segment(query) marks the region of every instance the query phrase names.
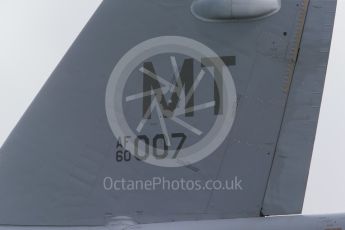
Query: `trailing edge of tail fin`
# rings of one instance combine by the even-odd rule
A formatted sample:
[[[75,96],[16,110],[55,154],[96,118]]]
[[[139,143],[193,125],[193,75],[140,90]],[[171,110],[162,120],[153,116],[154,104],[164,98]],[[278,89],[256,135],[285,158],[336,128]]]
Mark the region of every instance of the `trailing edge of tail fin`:
[[[320,107],[326,73],[331,42],[337,1],[333,0],[321,1],[311,0],[309,4],[307,17],[304,21],[303,16],[299,18],[304,25],[303,34],[299,50],[299,54],[294,69],[289,95],[276,149],[262,211],[263,215],[284,215],[294,213],[301,213],[303,205],[304,197],[312,154]]]

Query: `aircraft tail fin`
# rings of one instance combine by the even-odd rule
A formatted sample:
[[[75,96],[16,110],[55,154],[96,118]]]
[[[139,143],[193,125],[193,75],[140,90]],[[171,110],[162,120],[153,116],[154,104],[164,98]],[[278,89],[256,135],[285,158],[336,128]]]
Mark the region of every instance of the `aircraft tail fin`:
[[[270,13],[261,18],[262,7],[255,11],[259,18],[249,18],[242,15],[218,17],[226,8],[218,7],[219,11],[203,14],[217,20],[202,20],[194,15],[207,8],[193,8],[193,0],[105,0],[60,63],[3,146],[0,151],[0,225],[105,225],[107,216],[128,216],[140,223],[149,223],[182,220],[215,219],[299,213],[302,207],[330,45],[336,0],[281,0],[273,0],[275,9],[268,8]],[[252,14],[250,0],[212,1],[216,4],[229,3],[241,13]]]

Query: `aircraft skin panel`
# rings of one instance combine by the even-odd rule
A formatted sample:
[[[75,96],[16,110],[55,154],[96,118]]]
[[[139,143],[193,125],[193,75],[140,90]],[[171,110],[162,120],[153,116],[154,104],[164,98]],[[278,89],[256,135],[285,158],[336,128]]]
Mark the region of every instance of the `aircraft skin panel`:
[[[274,230],[278,229],[283,230],[341,230],[345,228],[345,214],[330,214],[328,215],[298,215],[284,216],[260,218],[245,218],[222,220],[209,220],[187,221],[163,223],[147,224],[139,224],[127,217],[119,217],[108,221],[106,225],[102,226],[25,226],[0,226],[0,230],[110,230],[159,230],[163,229],[168,230],[217,230],[240,229],[267,230]]]
[[[171,230],[179,229],[184,230],[196,229],[205,230],[217,230],[240,229],[270,230],[280,229],[281,230],[292,230],[290,229],[299,230],[342,230],[345,226],[344,214],[335,214],[333,215],[328,215],[324,216],[320,215],[310,216],[302,216],[296,215],[275,217],[257,218],[236,219],[226,220],[204,221],[179,222],[175,223],[149,224],[131,226],[125,229],[158,230],[162,229]]]
[[[206,22],[195,17],[191,11],[192,0],[105,0],[60,63],[0,150],[0,224],[22,226],[57,226],[104,225],[108,216],[128,216],[140,223],[149,223],[191,220],[255,217],[260,216],[275,151],[287,100],[292,74],[301,38],[301,29],[306,12],[306,0],[283,0],[280,11],[273,15],[259,20],[216,21]],[[105,178],[147,181],[157,177],[172,181],[181,179],[205,182],[209,180],[240,180],[243,186],[236,190],[214,190],[202,189],[198,191],[157,189],[148,191],[104,189]],[[200,152],[207,153],[203,159],[198,159],[183,167],[162,167],[159,160],[148,163],[130,156],[125,160],[123,146],[129,134],[131,150],[146,151],[146,141],[162,145],[160,153],[173,148],[176,155],[180,151],[198,157]],[[154,56],[151,51],[159,52],[163,48],[169,50]],[[184,106],[177,105],[175,101],[184,101]],[[193,90],[191,95],[185,91],[188,87]],[[190,101],[195,101],[192,107],[187,106]],[[187,162],[171,160],[174,164]],[[293,194],[290,200],[298,197]],[[185,86],[180,87],[180,80]]]
[[[281,215],[301,213],[303,205],[304,197],[312,154],[319,114],[331,42],[337,0],[310,0],[309,7],[297,62],[294,72],[290,92],[275,154],[273,165],[263,206],[263,215]]]

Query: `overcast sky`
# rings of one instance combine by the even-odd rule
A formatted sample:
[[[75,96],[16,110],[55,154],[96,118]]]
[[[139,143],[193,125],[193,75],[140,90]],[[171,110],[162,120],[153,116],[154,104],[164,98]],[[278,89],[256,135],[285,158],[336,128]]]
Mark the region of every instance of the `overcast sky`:
[[[102,0],[0,0],[0,146],[1,146],[32,100],[88,20]],[[345,106],[345,60],[343,54],[345,50],[345,28],[344,24],[345,18],[345,0],[338,0],[337,16],[324,95],[308,185],[304,209],[304,213],[322,213],[345,212]]]

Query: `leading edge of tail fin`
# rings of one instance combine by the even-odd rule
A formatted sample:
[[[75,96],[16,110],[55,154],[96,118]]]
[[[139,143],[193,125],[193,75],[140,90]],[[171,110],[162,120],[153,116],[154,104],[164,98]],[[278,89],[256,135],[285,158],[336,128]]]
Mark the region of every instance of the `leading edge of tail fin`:
[[[303,206],[304,198],[312,155],[320,108],[328,62],[335,16],[337,0],[310,0],[298,57],[294,71],[289,95],[282,125],[278,140],[274,159],[264,200],[262,210],[262,215],[281,215],[301,213]],[[301,16],[301,22],[305,20]]]
[[[0,225],[105,225],[107,216],[128,216],[140,223],[147,223],[183,220],[247,217],[257,217],[261,214],[294,213],[301,205],[303,181],[299,182],[299,192],[286,194],[285,189],[291,170],[297,170],[297,177],[306,174],[311,145],[298,151],[306,160],[296,169],[293,163],[296,158],[280,154],[290,139],[289,121],[298,117],[289,118],[289,111],[294,112],[294,97],[301,103],[309,88],[297,88],[300,79],[310,79],[314,72],[307,72],[317,64],[326,64],[326,56],[320,56],[308,64],[298,64],[309,54],[309,32],[315,33],[314,24],[308,24],[302,34],[309,0],[284,0],[278,13],[261,20],[230,22],[204,22],[194,17],[190,10],[192,0],[163,1],[159,0],[105,0],[65,56],[0,150]],[[300,132],[313,137],[316,122]],[[312,7],[321,5],[325,2],[311,0]],[[330,35],[324,39],[322,44],[329,47]],[[312,86],[320,93],[322,82]],[[312,43],[310,49],[316,51],[318,44]],[[290,167],[288,171],[282,171],[281,165]],[[319,7],[313,7],[311,12],[317,11]],[[313,15],[308,13],[307,23]],[[319,34],[311,41],[318,41]],[[301,51],[297,60],[299,47]]]

